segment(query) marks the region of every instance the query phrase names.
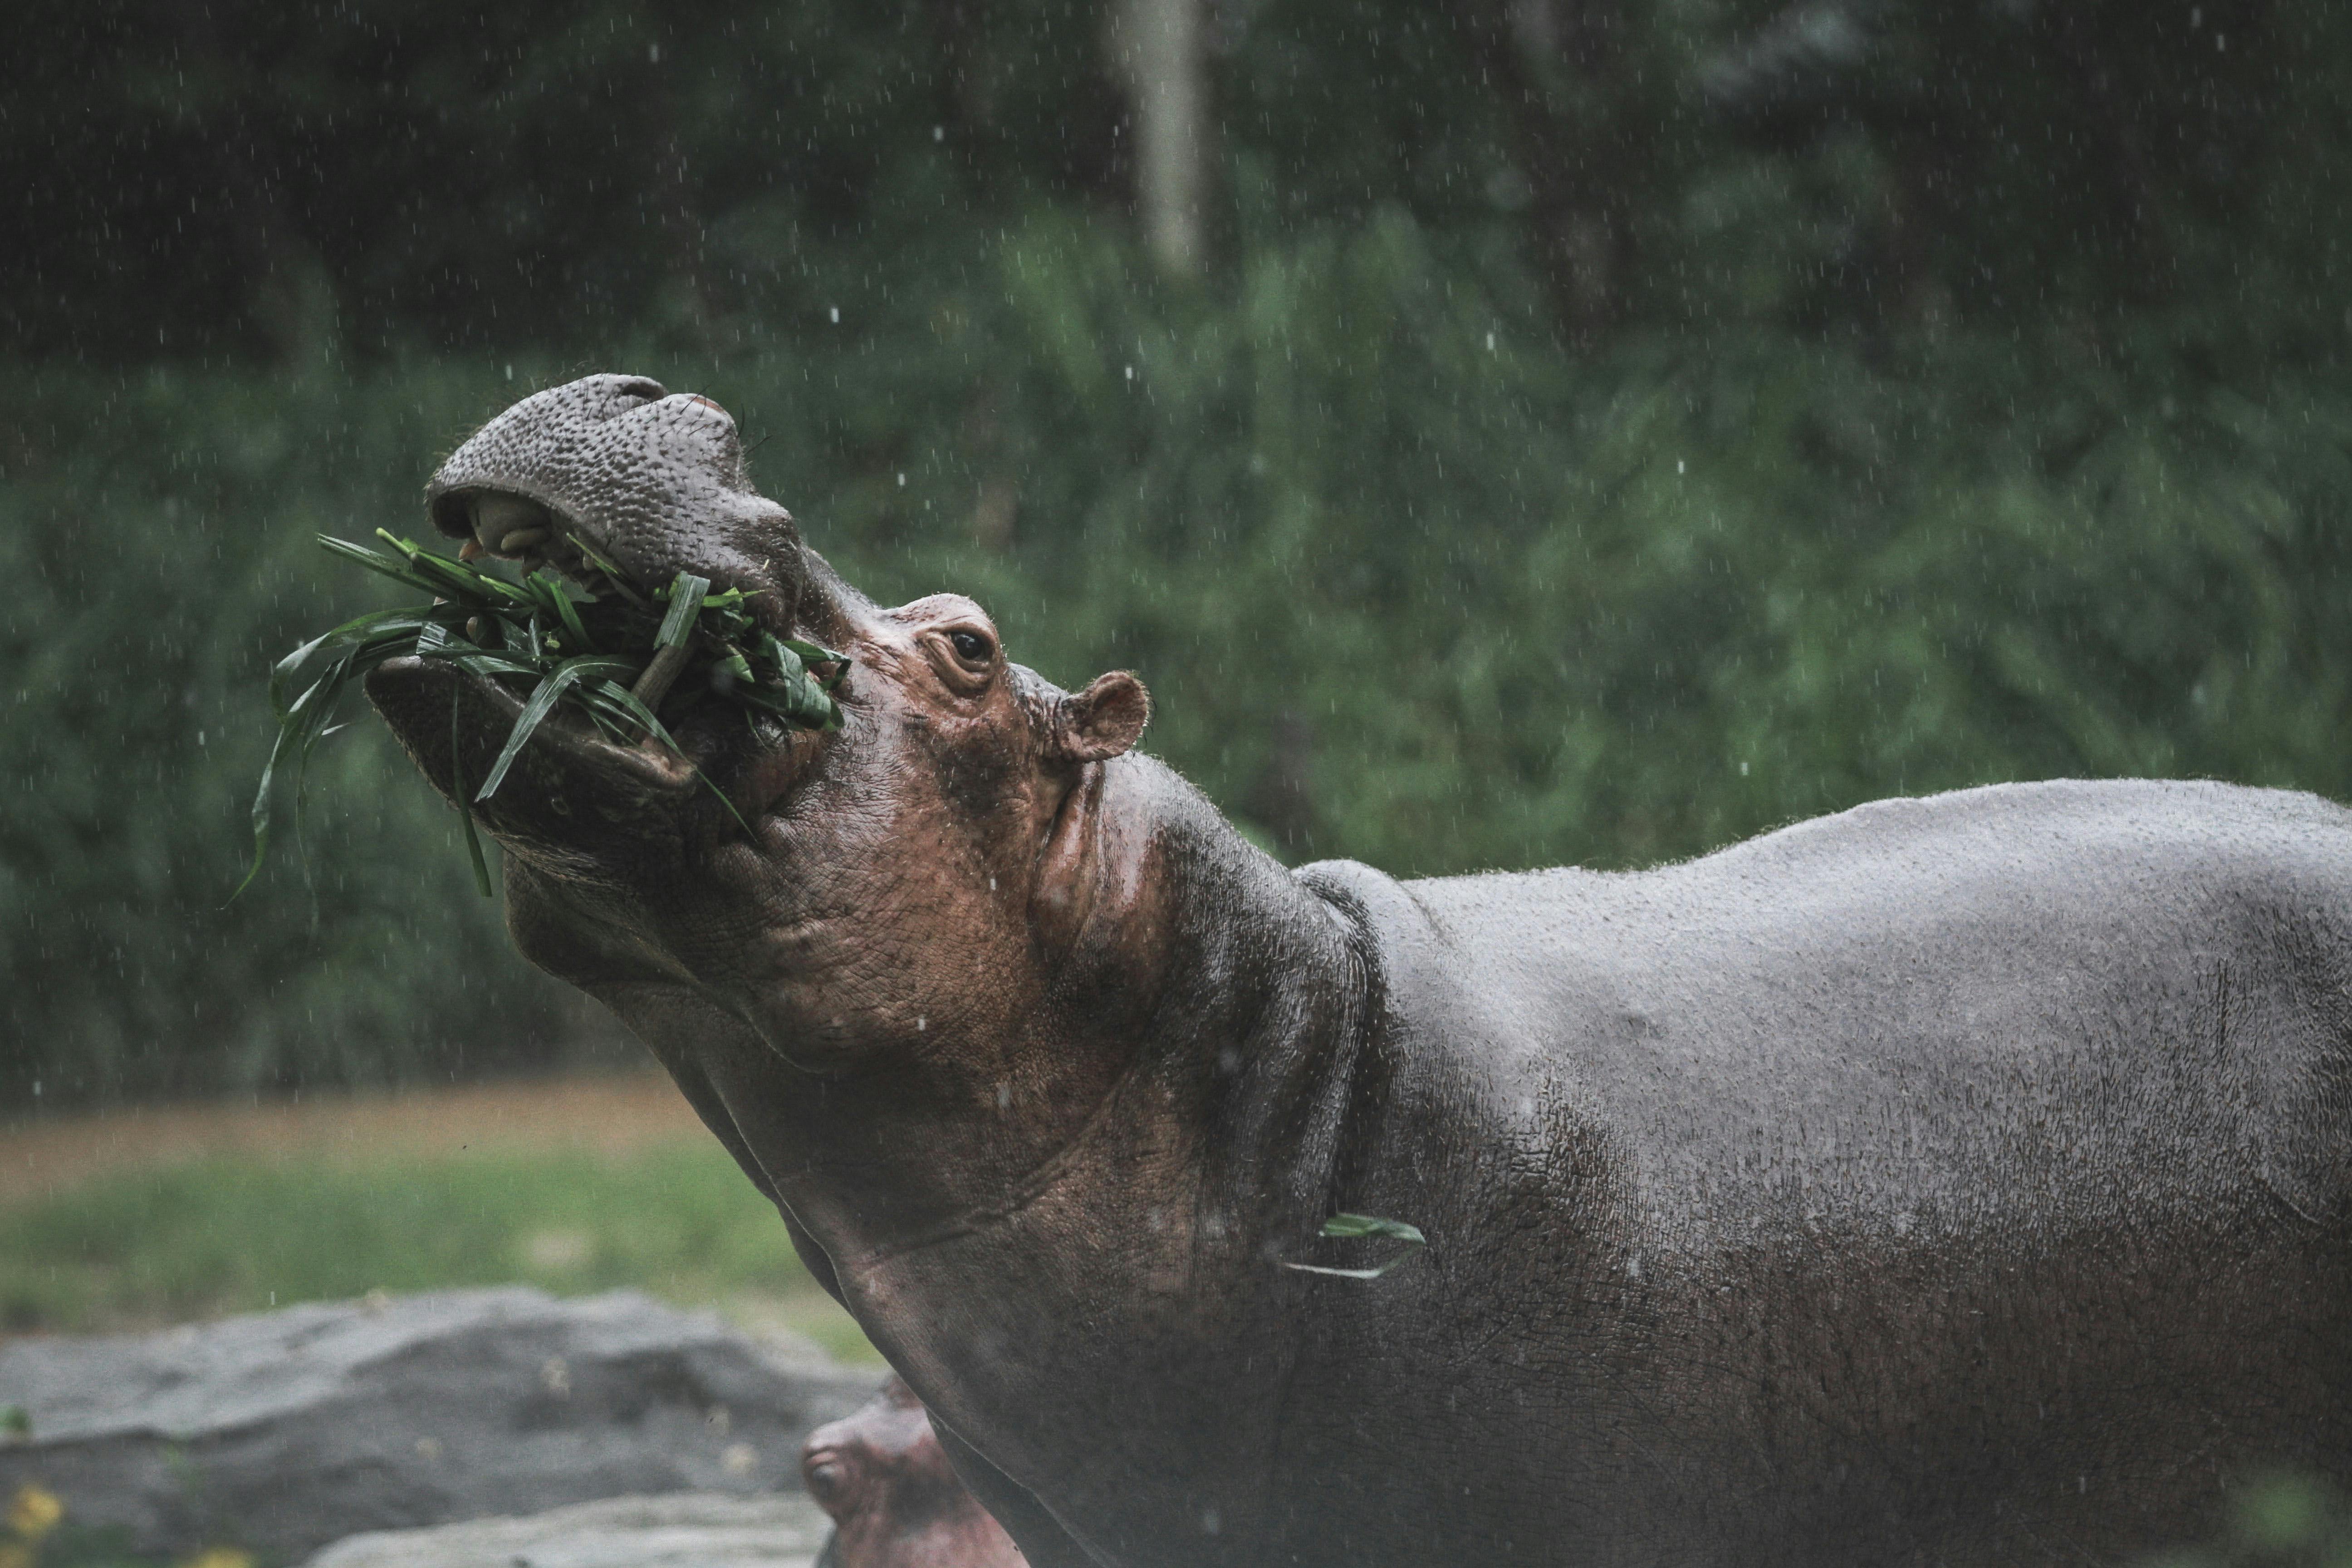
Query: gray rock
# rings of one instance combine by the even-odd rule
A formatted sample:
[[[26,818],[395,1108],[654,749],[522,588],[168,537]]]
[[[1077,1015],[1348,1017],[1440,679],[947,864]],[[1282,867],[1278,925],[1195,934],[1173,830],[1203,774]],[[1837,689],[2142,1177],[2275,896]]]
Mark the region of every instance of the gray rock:
[[[810,1499],[794,1493],[747,1499],[707,1492],[606,1500],[571,1506],[528,1518],[485,1520],[426,1529],[362,1534],[336,1543],[311,1558],[302,1568],[812,1568],[831,1522]]]
[[[299,1307],[141,1337],[22,1340],[0,1347],[0,1405],[22,1405],[31,1416],[31,1439],[0,1446],[0,1497],[35,1482],[59,1495],[78,1523],[126,1528],[140,1551],[179,1554],[209,1544],[236,1544],[286,1561],[356,1532],[527,1513],[585,1500],[693,1490],[751,1494],[798,1488],[797,1448],[805,1432],[862,1404],[879,1377],[762,1350],[711,1315],[681,1312],[631,1291],[563,1301],[530,1289],[507,1288]]]

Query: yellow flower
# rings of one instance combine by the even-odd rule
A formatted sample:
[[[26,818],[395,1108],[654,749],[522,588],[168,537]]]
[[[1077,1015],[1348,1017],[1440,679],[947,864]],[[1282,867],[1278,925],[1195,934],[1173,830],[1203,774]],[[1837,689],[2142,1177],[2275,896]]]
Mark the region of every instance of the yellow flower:
[[[5,1520],[9,1528],[26,1542],[37,1542],[49,1532],[61,1520],[66,1510],[56,1495],[28,1483],[18,1489]]]
[[[250,1554],[241,1551],[221,1547],[212,1547],[183,1563],[182,1568],[254,1568],[254,1560]]]

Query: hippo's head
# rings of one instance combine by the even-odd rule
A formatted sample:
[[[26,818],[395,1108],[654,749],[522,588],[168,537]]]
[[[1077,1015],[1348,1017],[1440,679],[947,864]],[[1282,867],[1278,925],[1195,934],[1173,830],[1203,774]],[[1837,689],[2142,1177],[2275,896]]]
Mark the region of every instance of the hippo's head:
[[[789,731],[726,705],[706,704],[677,731],[685,759],[657,745],[620,747],[562,709],[541,729],[479,818],[505,849],[509,929],[529,958],[612,1004],[646,1032],[628,996],[654,987],[740,1025],[793,1067],[824,1076],[871,1066],[887,1047],[935,1048],[957,1038],[998,1038],[1038,1003],[1045,976],[1097,893],[1093,844],[1101,763],[1132,747],[1146,723],[1150,700],[1131,675],[1107,674],[1073,696],[1008,659],[990,617],[971,599],[945,594],[884,609],[847,586],[803,542],[788,513],[749,486],[734,420],[714,403],[635,377],[600,374],[533,395],[495,418],[448,458],[427,489],[434,524],[478,551],[562,569],[581,563],[583,542],[642,582],[665,583],[682,569],[743,591],[768,628],[845,652],[839,731]],[[386,663],[368,679],[369,697],[436,787],[483,779],[527,694],[434,660]]]
[[[807,1490],[835,1521],[835,1537],[822,1561],[829,1568],[1025,1568],[1025,1560],[1000,1525],[972,1499],[952,1469],[919,1398],[895,1375],[873,1400],[850,1415],[819,1428],[805,1441],[801,1459]]]

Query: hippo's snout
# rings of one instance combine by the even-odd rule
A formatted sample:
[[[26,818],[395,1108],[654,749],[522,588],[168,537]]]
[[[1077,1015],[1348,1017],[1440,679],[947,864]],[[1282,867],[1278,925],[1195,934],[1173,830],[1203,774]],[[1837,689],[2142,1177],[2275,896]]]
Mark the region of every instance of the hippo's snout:
[[[429,514],[441,533],[466,541],[463,555],[491,554],[594,580],[600,572],[657,586],[684,570],[707,578],[719,589],[741,589],[771,629],[789,633],[809,576],[799,533],[788,511],[751,487],[736,421],[719,403],[699,395],[674,395],[648,377],[606,374],[587,377],[528,396],[492,419],[452,454],[426,486]]]

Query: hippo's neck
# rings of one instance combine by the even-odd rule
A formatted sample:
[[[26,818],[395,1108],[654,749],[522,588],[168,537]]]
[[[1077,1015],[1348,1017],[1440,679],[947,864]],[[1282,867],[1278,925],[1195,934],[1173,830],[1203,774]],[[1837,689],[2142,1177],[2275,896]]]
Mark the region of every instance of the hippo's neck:
[[[791,1214],[842,1267],[991,1227],[1054,1190],[1087,1189],[1096,1225],[1157,1224],[1112,1196],[1147,1169],[1161,1202],[1133,1194],[1141,1208],[1200,1206],[1210,1227],[1250,1228],[1235,1204],[1318,1209],[1334,1129],[1307,1137],[1316,1117],[1335,1117],[1363,1005],[1364,972],[1350,925],[1286,870],[1245,842],[1189,784],[1150,759],[1125,757],[1109,766],[1104,787],[1095,907],[1066,956],[1053,964],[1035,1012],[1014,1038],[943,1040],[925,1057],[840,1079],[802,1075],[762,1048],[706,1055],[733,1122]]]

